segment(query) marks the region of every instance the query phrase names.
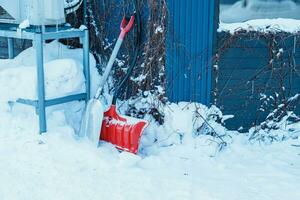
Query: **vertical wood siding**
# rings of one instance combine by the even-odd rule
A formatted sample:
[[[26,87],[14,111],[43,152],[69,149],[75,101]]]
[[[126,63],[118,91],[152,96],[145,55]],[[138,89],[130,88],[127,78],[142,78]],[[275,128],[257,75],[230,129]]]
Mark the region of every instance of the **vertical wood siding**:
[[[170,101],[176,102],[183,101],[196,101],[205,104],[210,104],[211,84],[211,62],[213,42],[213,38],[215,26],[215,0],[190,0],[186,1],[178,0],[168,0],[169,19],[167,41],[167,93]]]

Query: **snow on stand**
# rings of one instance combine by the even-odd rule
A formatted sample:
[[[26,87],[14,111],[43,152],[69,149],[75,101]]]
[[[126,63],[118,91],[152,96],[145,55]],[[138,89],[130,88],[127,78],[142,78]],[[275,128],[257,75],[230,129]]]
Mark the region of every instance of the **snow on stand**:
[[[79,128],[84,102],[74,102],[47,108],[47,114],[49,131],[41,137],[38,133],[38,122],[34,108],[14,103],[6,103],[21,97],[36,98],[36,91],[34,67],[34,48],[28,48],[13,60],[0,60],[0,161],[0,199],[140,199],[203,199],[207,200],[258,199],[273,200],[280,199],[299,199],[300,168],[298,140],[286,138],[283,142],[267,146],[249,142],[249,134],[240,134],[236,131],[229,131],[222,125],[229,116],[223,116],[219,109],[213,106],[209,108],[197,103],[185,103],[161,105],[159,109],[163,110],[165,122],[162,126],[157,124],[151,116],[145,116],[151,123],[142,137],[140,150],[138,156],[124,152],[120,153],[111,145],[107,143],[101,143],[97,149],[86,140],[78,138],[75,133]],[[55,41],[45,46],[46,78],[46,97],[50,98],[80,91],[84,88],[84,82],[81,70],[81,50],[71,50]],[[91,59],[92,88],[93,94],[100,78],[95,67],[95,61]],[[142,108],[154,103],[155,97],[150,96],[134,103],[137,108]],[[121,112],[125,110],[128,104],[123,102],[121,106]],[[299,132],[299,124],[289,125]]]

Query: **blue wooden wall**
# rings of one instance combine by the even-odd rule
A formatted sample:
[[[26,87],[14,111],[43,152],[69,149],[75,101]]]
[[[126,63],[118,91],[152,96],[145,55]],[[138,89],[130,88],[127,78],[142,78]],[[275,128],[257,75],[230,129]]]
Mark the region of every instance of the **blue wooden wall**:
[[[171,102],[188,101],[196,101],[205,104],[210,104],[211,84],[211,60],[213,49],[213,41],[216,21],[215,14],[215,0],[190,0],[186,1],[176,0],[168,0],[169,19],[167,41],[167,61],[166,65],[167,77],[167,94]]]
[[[266,36],[257,37],[252,34],[245,34],[232,40],[228,45],[224,45],[232,37],[227,33],[218,33],[218,47],[227,46],[224,50],[219,49],[220,60],[219,62],[218,71],[213,73],[213,79],[219,79],[213,87],[218,90],[216,99],[217,105],[222,110],[224,114],[234,115],[236,116],[226,122],[227,127],[231,129],[235,129],[243,127],[245,131],[252,126],[260,124],[275,107],[271,105],[271,100],[268,105],[265,104],[261,94],[270,95],[274,96],[277,92],[280,99],[282,96],[291,97],[300,92],[300,40],[299,36],[294,36],[290,34],[282,33],[278,33],[276,38],[277,44],[283,51],[282,55],[278,58],[274,57],[274,67],[269,66],[270,56],[269,43],[271,39]],[[280,83],[281,77],[285,91],[283,95]],[[294,110],[299,116],[300,112],[300,105]],[[295,65],[290,57],[295,56]],[[273,54],[277,54],[278,48]],[[281,65],[285,66],[282,69]]]

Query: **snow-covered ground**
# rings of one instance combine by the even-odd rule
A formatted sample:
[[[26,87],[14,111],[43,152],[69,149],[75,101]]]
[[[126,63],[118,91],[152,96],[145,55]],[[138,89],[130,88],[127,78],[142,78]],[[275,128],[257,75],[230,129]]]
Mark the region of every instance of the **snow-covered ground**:
[[[204,123],[202,119],[195,120],[195,110],[199,111],[204,117],[218,111],[217,108],[207,108],[201,105],[184,103],[167,105],[164,109],[166,114],[166,122],[164,126],[159,126],[152,121],[142,139],[140,154],[120,153],[110,145],[102,142],[98,149],[85,139],[76,137],[75,132],[79,128],[81,114],[84,108],[84,102],[74,102],[49,108],[47,114],[49,131],[43,135],[38,135],[38,120],[33,108],[18,104],[6,103],[14,100],[20,95],[31,94],[26,97],[36,98],[35,86],[30,88],[29,83],[34,84],[33,54],[34,50],[30,48],[24,52],[13,61],[0,60],[0,193],[0,200],[37,200],[44,199],[75,200],[92,200],[96,199],[127,200],[141,199],[145,200],[166,199],[193,200],[296,200],[300,199],[300,155],[299,140],[290,140],[270,145],[249,144],[247,136],[228,131],[216,122],[209,121],[217,132],[226,133],[232,137],[228,146],[221,152],[217,152],[213,137],[195,134],[194,126],[199,127]],[[81,50],[69,50],[55,42],[47,45],[45,59],[48,64],[49,69],[46,73],[48,87],[46,91],[50,97],[63,95],[80,91],[84,83],[81,79],[80,68]],[[93,68],[93,89],[97,85],[98,75]],[[64,80],[69,87],[60,89],[56,82]],[[51,64],[64,62],[64,67],[53,70],[56,65]],[[22,74],[26,74],[28,82],[22,82]],[[13,80],[15,84],[7,83]],[[91,59],[92,67],[95,62]],[[10,73],[10,78],[5,77]]]

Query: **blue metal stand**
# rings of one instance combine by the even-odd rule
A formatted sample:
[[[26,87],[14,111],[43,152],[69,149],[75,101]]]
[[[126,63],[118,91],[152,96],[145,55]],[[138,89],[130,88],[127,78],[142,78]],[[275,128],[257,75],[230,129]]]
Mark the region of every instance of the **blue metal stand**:
[[[29,28],[21,31],[17,31],[17,27],[12,25],[2,24],[0,26],[0,37],[8,37],[8,54],[10,59],[14,58],[13,57],[13,38],[28,39],[34,41],[36,52],[37,82],[38,80],[38,100],[20,99],[17,100],[18,103],[34,106],[39,116],[39,122],[40,134],[47,131],[46,112],[46,107],[69,102],[73,101],[82,100],[88,101],[90,98],[90,79],[89,56],[89,33],[87,29],[76,29],[69,27],[65,26],[57,28],[58,27],[51,27],[45,28],[39,27]],[[45,97],[45,84],[44,69],[43,48],[43,44],[45,40],[57,39],[66,39],[69,38],[80,38],[83,43],[83,62],[84,72],[86,83],[86,93],[72,95],[54,99],[46,100]]]
[[[14,46],[13,39],[11,38],[7,38],[8,46],[8,57],[9,59],[13,59],[14,57]]]
[[[45,102],[45,98],[44,69],[43,49],[43,36],[41,32],[37,32],[34,36],[35,45],[36,53],[37,76],[38,84],[38,108],[37,106],[39,118],[40,132],[46,132],[47,130],[46,121]]]

